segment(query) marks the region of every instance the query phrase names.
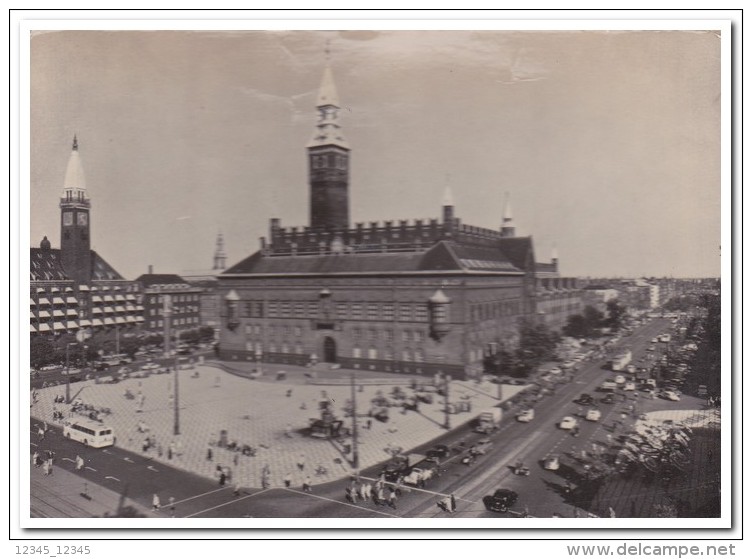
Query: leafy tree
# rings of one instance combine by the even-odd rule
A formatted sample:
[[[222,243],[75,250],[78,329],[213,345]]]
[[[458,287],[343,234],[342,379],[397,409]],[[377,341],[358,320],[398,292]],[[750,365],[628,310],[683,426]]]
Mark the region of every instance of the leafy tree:
[[[604,317],[603,313],[592,306],[588,304],[583,310],[583,314],[570,315],[567,320],[567,323],[562,330],[565,335],[576,338],[591,338],[600,336],[600,330],[603,325]]]
[[[622,305],[615,299],[611,299],[606,303],[607,313],[605,321],[603,322],[604,326],[608,327],[613,331],[619,330],[622,326],[624,317],[626,313],[626,307]]]
[[[36,336],[31,338],[30,353],[30,361],[31,365],[35,370],[45,366],[56,362],[56,346],[49,338],[42,336]]]

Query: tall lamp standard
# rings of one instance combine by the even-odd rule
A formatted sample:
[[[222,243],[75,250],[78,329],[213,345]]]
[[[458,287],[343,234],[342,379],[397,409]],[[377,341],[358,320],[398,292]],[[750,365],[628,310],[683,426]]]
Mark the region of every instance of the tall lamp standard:
[[[445,373],[444,378],[445,406],[445,429],[449,430],[451,429],[451,425],[450,416],[451,418],[450,409],[449,389],[450,385],[450,375]]]
[[[70,358],[69,351],[71,346],[76,346],[79,344],[76,342],[67,342],[66,345],[66,396],[65,395],[66,404],[70,404]]]
[[[352,468],[357,471],[359,467],[358,436],[357,414],[356,395],[355,373],[351,373],[351,389],[352,411]]]
[[[166,294],[163,297],[164,334],[164,338],[165,356],[169,359],[171,351],[170,345],[171,339],[171,321],[173,310],[171,303],[171,296]],[[177,355],[176,354],[174,366],[174,424],[173,431],[174,435],[180,435],[179,404],[179,367]]]

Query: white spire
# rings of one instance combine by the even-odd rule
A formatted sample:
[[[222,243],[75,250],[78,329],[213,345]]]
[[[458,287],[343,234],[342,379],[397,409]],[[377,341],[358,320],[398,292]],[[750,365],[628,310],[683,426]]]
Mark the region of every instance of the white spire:
[[[505,202],[503,212],[503,222],[502,220],[504,226],[512,226],[513,219],[509,193],[507,191],[505,198]]]
[[[63,198],[72,199],[87,199],[85,179],[82,166],[78,150],[78,144],[76,136],[74,135],[72,151],[69,160],[66,172],[63,188],[64,189]]]
[[[307,147],[314,147],[330,145],[335,145],[349,150],[349,147],[342,133],[338,120],[340,105],[331,67],[327,63],[322,80],[317,99],[317,107],[319,116],[315,131],[313,136]]]
[[[454,203],[451,188],[448,184],[445,188],[443,197],[442,206],[454,206]]]

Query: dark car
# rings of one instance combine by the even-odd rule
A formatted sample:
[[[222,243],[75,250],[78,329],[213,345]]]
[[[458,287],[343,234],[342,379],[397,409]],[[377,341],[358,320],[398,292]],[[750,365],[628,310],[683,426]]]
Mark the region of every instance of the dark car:
[[[440,444],[436,445],[427,451],[426,454],[427,458],[432,459],[440,459],[449,457],[451,453],[450,448],[446,445]]]
[[[584,393],[580,395],[580,397],[574,402],[583,405],[589,405],[593,404],[595,400],[594,399],[590,394]]]
[[[601,400],[601,402],[606,404],[610,404],[615,402],[615,397],[613,393],[607,393]]]
[[[95,370],[98,371],[104,371],[108,369],[109,367],[108,363],[102,362],[97,362],[94,366]]]
[[[483,503],[486,509],[493,512],[507,512],[511,506],[515,504],[518,498],[518,494],[512,490],[506,489],[497,489],[493,495],[487,495],[483,497]]]
[[[387,482],[396,482],[400,477],[409,473],[408,468],[408,460],[406,456],[398,455],[393,458],[384,468],[382,471]]]

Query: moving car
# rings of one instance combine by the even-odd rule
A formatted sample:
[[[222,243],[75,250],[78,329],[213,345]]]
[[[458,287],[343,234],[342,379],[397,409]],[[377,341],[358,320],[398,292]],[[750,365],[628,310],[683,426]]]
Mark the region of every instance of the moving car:
[[[663,390],[659,395],[661,398],[672,401],[680,401],[680,397],[675,391],[671,390]]]
[[[520,412],[517,416],[517,421],[522,422],[530,422],[534,419],[535,413],[533,409],[527,409]]]
[[[570,416],[564,416],[559,423],[559,429],[570,430],[576,427],[578,423],[574,417]]]
[[[487,495],[483,497],[483,503],[486,509],[493,512],[507,512],[511,506],[513,506],[516,502],[518,498],[518,494],[511,490],[502,488],[495,491],[493,495]]]
[[[590,394],[586,393],[582,393],[576,401],[574,402],[583,405],[591,405],[594,401],[594,399]]]
[[[613,393],[607,393],[600,401],[603,403],[610,404],[615,402],[615,397]]]
[[[548,457],[544,459],[543,466],[544,469],[554,471],[558,470],[560,467],[560,463],[558,455],[554,455]]]
[[[440,444],[434,446],[426,452],[427,459],[440,459],[449,457],[451,453],[450,448],[446,445]]]
[[[142,371],[143,370],[151,370],[158,369],[159,365],[156,363],[150,362],[152,363],[147,363],[141,366]]]
[[[623,384],[626,382],[626,378],[622,375],[618,375],[614,378],[614,382],[617,384]]]
[[[602,414],[600,410],[594,408],[589,410],[586,414],[585,419],[589,421],[599,421],[601,418]]]

